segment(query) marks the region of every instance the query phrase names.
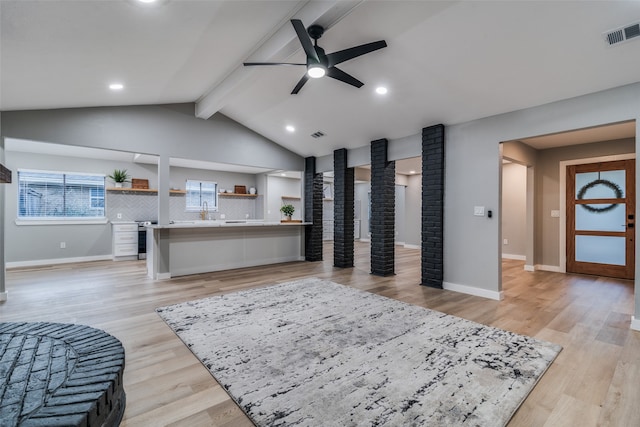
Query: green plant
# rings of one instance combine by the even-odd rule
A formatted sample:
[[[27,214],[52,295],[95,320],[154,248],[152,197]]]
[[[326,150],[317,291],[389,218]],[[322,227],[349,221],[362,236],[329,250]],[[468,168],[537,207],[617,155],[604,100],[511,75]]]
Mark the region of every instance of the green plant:
[[[126,169],[118,170],[120,169],[115,169],[111,175],[108,175],[108,179],[109,178],[115,182],[118,183],[128,182],[129,174],[128,176],[127,171]]]
[[[290,217],[292,216],[295,211],[295,210],[294,206],[290,204],[286,204],[281,207],[280,210],[285,216]]]

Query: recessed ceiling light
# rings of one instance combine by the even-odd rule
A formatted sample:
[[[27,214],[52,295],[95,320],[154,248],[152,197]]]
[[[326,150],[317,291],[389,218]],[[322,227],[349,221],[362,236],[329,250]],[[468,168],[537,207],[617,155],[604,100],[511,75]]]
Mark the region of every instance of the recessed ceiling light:
[[[382,95],[387,94],[388,90],[386,87],[380,86],[375,89],[376,93]]]
[[[409,172],[410,174],[414,174],[417,172],[414,170],[410,170]]]
[[[153,3],[157,1],[155,0],[138,0],[139,2],[144,3]]]
[[[120,83],[113,83],[109,85],[109,89],[116,91],[121,90],[124,88],[124,85]]]
[[[280,175],[284,177],[286,177],[286,173],[281,173]]]
[[[293,132],[295,131],[295,127],[291,125],[288,125],[284,128],[289,132]]]

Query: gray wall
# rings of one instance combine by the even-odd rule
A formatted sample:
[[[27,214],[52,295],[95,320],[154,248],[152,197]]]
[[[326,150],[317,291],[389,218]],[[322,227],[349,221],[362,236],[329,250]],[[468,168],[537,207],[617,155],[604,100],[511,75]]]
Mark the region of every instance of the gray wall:
[[[422,175],[412,175],[407,177],[407,184],[405,192],[405,208],[404,212],[405,226],[405,236],[404,240],[405,244],[420,247],[421,243],[421,232],[422,180]]]
[[[0,300],[4,299],[5,295],[5,233],[3,228],[0,234]],[[5,209],[5,188],[7,184],[0,184],[0,227],[3,227],[5,217],[4,213]],[[0,163],[4,165],[5,164],[4,145],[4,138],[0,137]],[[0,111],[0,133],[1,135],[2,123],[2,114]]]
[[[281,221],[284,217],[279,208],[285,204],[290,204],[294,206],[295,210],[292,219],[298,220],[303,219],[303,207],[301,199],[283,199],[282,196],[296,197],[300,198],[302,191],[302,181],[299,179],[274,176],[268,176],[268,191],[266,203],[267,203],[267,213],[265,217],[269,221]]]
[[[360,239],[366,240],[370,240],[369,225],[369,193],[371,190],[371,186],[370,182],[359,182],[355,184],[354,199],[359,200],[361,204],[360,217]]]
[[[630,120],[640,119],[640,83],[626,86],[532,108],[447,127],[446,136],[445,219],[445,282],[469,286],[494,292],[501,290],[500,239],[499,214],[491,218],[473,216],[473,206],[481,205],[498,213],[500,197],[500,142]],[[636,263],[637,272],[640,271],[640,263]]]
[[[5,208],[2,212],[4,217],[4,234],[9,243],[6,250],[6,262],[20,262],[50,260],[65,258],[75,258],[108,256],[112,253],[110,224],[91,224],[33,225],[16,225],[15,221],[17,216],[18,186],[13,184],[7,187]],[[149,179],[151,189],[157,181],[157,166],[104,160],[67,157],[8,151],[6,151],[6,165],[15,172],[19,169],[29,169],[70,172],[109,174],[116,168],[126,169],[132,177]],[[157,220],[158,210],[158,198],[156,194],[124,194],[107,192],[106,215],[109,220]],[[175,167],[171,169],[171,186],[184,190],[186,178],[218,182],[221,188],[231,188],[235,185],[255,186],[256,179],[254,175]],[[246,212],[252,217],[262,218],[262,212],[255,207],[257,199],[237,199],[221,197],[219,201],[220,213],[227,213],[227,219],[243,218]],[[171,211],[172,219],[180,220],[197,219],[199,214],[195,212],[185,212],[185,197],[180,195],[171,197]],[[60,249],[60,242],[66,242],[66,249]],[[116,218],[117,213],[123,214],[121,219]],[[14,173],[15,181],[18,175]]]
[[[551,218],[551,210],[560,210],[560,192],[565,190],[560,188],[560,161],[597,157],[617,154],[634,153],[636,148],[636,142],[633,138],[624,140],[610,141],[562,147],[538,151],[536,170],[536,195],[535,228],[536,232],[535,249],[535,263],[549,266],[560,266],[559,241],[559,218]]]
[[[502,175],[502,230],[503,246],[502,251],[503,255],[510,255],[524,257],[526,253],[526,191],[527,167],[515,163],[503,164]],[[504,244],[505,238],[509,244]]]
[[[221,114],[217,114],[205,121],[194,116],[194,103],[172,105],[108,107],[3,112],[2,136],[68,145],[85,146],[175,157],[288,170],[304,170],[304,159]]]
[[[396,244],[400,243],[404,244],[406,236],[405,217],[406,208],[405,207],[406,202],[405,197],[405,186],[396,184],[395,187],[395,240]]]

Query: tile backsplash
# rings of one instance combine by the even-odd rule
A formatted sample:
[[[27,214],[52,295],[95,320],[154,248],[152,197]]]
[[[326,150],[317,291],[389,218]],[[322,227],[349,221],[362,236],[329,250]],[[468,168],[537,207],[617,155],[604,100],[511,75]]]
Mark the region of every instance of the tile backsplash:
[[[108,191],[106,199],[106,216],[111,221],[121,221],[158,220],[158,198],[156,193],[129,193]],[[220,219],[220,214],[224,214],[226,219],[245,219],[248,215],[250,219],[263,219],[264,205],[264,198],[261,194],[254,198],[246,198],[227,196],[219,196],[218,201],[218,212],[210,211],[211,219]],[[171,194],[170,199],[170,220],[195,220],[200,218],[199,212],[185,212],[185,194]],[[121,213],[121,218],[117,218],[117,213]]]

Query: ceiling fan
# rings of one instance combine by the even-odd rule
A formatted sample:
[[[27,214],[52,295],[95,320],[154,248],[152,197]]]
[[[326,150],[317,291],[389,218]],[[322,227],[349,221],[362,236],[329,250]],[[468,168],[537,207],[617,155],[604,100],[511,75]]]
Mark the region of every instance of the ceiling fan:
[[[382,40],[365,44],[328,54],[325,54],[325,50],[317,45],[317,40],[324,34],[324,27],[317,25],[312,25],[306,30],[301,20],[292,18],[291,22],[294,28],[307,57],[306,63],[280,63],[258,62],[246,62],[242,64],[245,66],[261,66],[274,65],[307,66],[307,71],[294,88],[291,94],[297,94],[309,78],[319,78],[327,75],[327,76],[359,88],[365,84],[352,76],[336,67],[336,65],[349,60],[385,47],[387,46],[386,42]]]

